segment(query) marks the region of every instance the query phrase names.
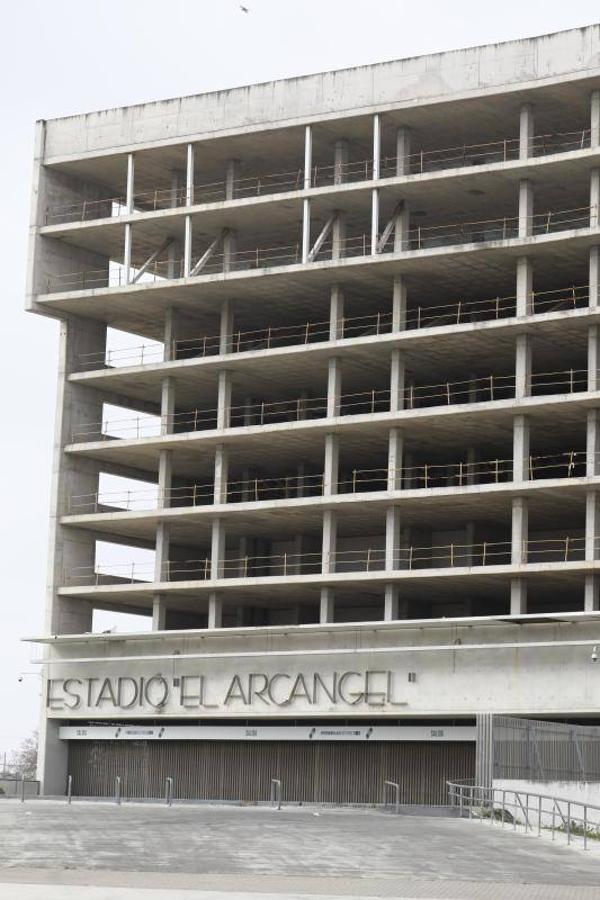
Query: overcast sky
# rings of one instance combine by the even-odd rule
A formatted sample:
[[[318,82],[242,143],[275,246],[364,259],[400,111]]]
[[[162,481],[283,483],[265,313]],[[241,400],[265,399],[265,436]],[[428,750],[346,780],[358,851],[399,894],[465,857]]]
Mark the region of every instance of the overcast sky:
[[[246,14],[231,0],[48,0],[22,0],[4,5],[0,78],[2,214],[0,218],[0,242],[3,278],[0,363],[3,391],[0,431],[0,556],[3,589],[0,640],[0,754],[14,747],[37,725],[39,680],[35,673],[18,682],[19,674],[38,671],[30,662],[30,648],[20,643],[21,636],[41,633],[45,585],[50,459],[53,431],[58,323],[22,313],[29,204],[33,128],[35,120],[219,89],[244,84],[518,38],[590,24],[598,19],[598,0],[507,0],[495,6],[478,0],[431,0],[421,3],[405,0],[243,0],[250,13]]]

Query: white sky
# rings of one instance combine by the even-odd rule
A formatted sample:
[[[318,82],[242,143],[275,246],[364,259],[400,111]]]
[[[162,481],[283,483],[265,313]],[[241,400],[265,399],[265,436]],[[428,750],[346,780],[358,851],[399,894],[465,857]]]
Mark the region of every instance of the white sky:
[[[14,747],[37,725],[39,679],[28,675],[18,684],[19,673],[37,671],[30,661],[31,648],[19,642],[22,636],[41,632],[45,585],[49,481],[53,429],[58,323],[23,313],[23,301],[33,132],[34,120],[230,87],[238,85],[524,37],[590,24],[598,19],[598,0],[508,0],[496,5],[480,0],[430,0],[422,3],[406,0],[242,0],[252,11],[245,15],[234,0],[43,0],[22,0],[4,5],[2,51],[0,55],[0,113],[3,124],[0,157],[2,212],[0,219],[0,248],[3,276],[0,365],[4,412],[0,421],[0,569],[2,576],[0,637],[0,754]]]

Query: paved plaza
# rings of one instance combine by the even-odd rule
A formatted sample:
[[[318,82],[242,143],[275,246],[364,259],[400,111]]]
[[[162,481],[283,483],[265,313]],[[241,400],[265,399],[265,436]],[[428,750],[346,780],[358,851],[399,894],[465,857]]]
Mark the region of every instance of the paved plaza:
[[[33,801],[23,804],[7,799],[0,804],[0,896],[5,900],[72,900],[81,897],[85,885],[85,900],[233,900],[270,898],[372,897],[518,900],[542,897],[546,900],[600,900],[600,855],[467,820],[422,816],[388,815],[376,810],[320,810],[301,808],[216,807],[189,805],[166,806],[80,802]]]

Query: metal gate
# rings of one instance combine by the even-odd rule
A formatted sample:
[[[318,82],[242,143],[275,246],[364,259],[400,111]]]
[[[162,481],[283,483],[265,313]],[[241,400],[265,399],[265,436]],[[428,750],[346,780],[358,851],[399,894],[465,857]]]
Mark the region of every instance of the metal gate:
[[[380,802],[383,781],[389,779],[399,783],[401,788],[400,803],[433,805],[446,803],[446,781],[474,777],[475,744],[467,742],[379,742],[375,743],[270,741],[251,742],[217,741],[72,741],[69,746],[69,771],[73,778],[73,794],[81,796],[112,796],[117,775],[122,778],[122,796],[132,798],[157,798],[163,795],[166,777],[174,778],[173,797],[181,799],[268,801],[271,777],[281,779],[283,801],[347,804]]]

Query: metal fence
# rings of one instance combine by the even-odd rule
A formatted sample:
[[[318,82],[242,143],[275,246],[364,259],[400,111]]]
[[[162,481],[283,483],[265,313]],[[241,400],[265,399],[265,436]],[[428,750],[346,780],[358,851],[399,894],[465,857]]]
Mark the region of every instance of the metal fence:
[[[493,777],[534,781],[574,781],[581,782],[600,781],[600,727],[531,720],[500,716],[494,716],[492,729],[493,763]]]

